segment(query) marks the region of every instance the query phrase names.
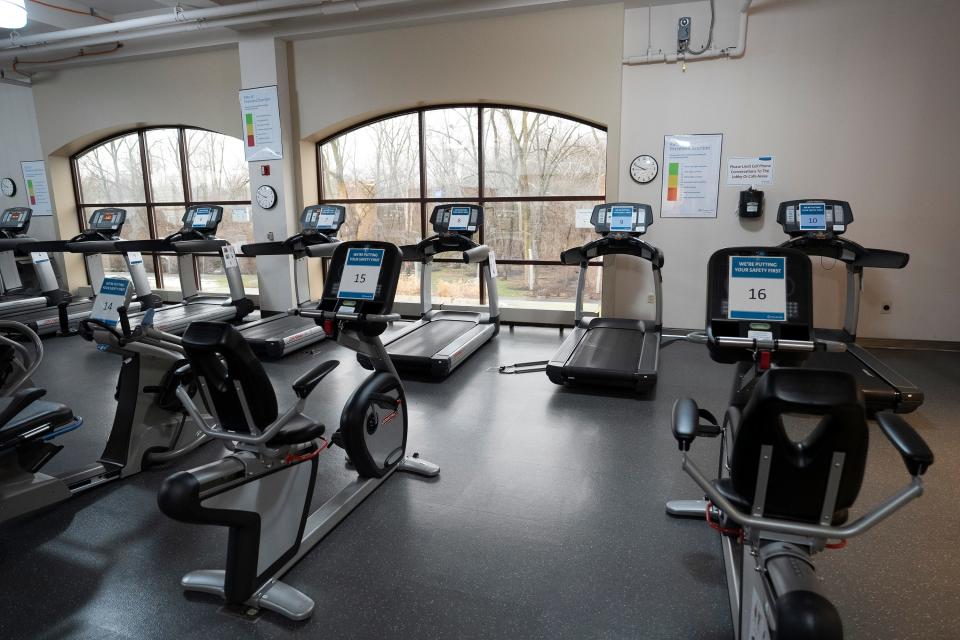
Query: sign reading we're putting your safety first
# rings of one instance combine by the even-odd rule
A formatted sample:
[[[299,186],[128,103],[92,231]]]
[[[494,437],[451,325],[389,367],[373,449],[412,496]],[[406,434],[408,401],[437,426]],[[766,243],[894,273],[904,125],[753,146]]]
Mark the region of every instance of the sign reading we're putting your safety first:
[[[785,321],[787,316],[786,285],[786,258],[781,256],[731,256],[729,265],[728,298],[728,318],[742,320]]]

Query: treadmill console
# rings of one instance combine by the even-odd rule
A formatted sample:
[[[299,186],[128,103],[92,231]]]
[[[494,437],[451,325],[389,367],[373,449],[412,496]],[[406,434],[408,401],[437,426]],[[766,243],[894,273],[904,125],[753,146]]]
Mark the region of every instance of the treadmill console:
[[[430,222],[435,232],[441,235],[455,234],[470,237],[483,223],[483,209],[480,205],[472,204],[444,204],[435,207],[430,217]]]
[[[319,308],[323,310],[345,313],[358,313],[387,314],[391,312],[399,279],[402,262],[401,253],[397,246],[390,243],[378,241],[348,241],[338,245],[331,259]]]
[[[90,217],[88,230],[95,232],[107,232],[111,234],[118,234],[123,226],[126,216],[126,210],[119,208],[104,208],[95,210]]]
[[[27,207],[15,207],[4,210],[0,217],[0,232],[9,237],[13,235],[26,233],[29,227],[32,214],[32,209]]]
[[[610,233],[619,234],[625,234],[638,236],[644,234],[653,221],[653,214],[651,205],[636,203],[606,203],[595,206],[591,215],[591,223],[598,234],[605,235]]]
[[[718,250],[711,256],[708,266],[708,283],[706,328],[709,337],[734,337],[764,339],[812,340],[814,336],[813,321],[812,267],[808,256],[795,248],[739,247]],[[731,363],[753,356],[748,352],[714,347],[709,343],[712,358],[717,362]],[[807,354],[780,353],[777,360],[782,364],[801,361]]]
[[[778,206],[777,221],[783,228],[786,233],[793,237],[804,236],[822,239],[833,237],[844,233],[848,225],[853,222],[852,210],[849,203],[844,201],[823,199],[804,199],[783,202]]]
[[[182,219],[182,231],[194,231],[206,234],[215,234],[219,224],[222,220],[223,208],[215,205],[195,205],[187,208]]]
[[[324,204],[325,205],[315,205],[306,207],[301,214],[300,223],[302,231],[306,233],[317,232],[323,233],[329,236],[335,236],[344,222],[346,211],[344,206]]]

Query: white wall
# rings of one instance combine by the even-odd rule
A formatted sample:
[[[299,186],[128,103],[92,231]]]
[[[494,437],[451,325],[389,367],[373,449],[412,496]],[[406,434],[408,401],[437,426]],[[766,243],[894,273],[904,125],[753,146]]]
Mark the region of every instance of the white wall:
[[[14,180],[17,186],[17,192],[12,198],[0,194],[0,210],[16,206],[28,206],[26,188],[23,182],[20,162],[43,159],[32,90],[28,87],[0,83],[0,146],[3,150],[0,154],[0,177],[8,177]],[[35,216],[31,222],[30,235],[40,239],[55,239],[56,233],[53,217]]]
[[[866,273],[860,327],[861,336],[909,339],[960,340],[960,280],[952,276],[956,268],[956,231],[960,200],[956,155],[960,140],[957,116],[960,111],[960,41],[954,33],[960,21],[960,3],[944,1],[904,2],[897,0],[808,0],[792,2],[757,2],[750,14],[746,54],[742,59],[689,62],[685,73],[677,63],[623,67],[623,84],[620,197],[652,204],[658,215],[647,239],[664,250],[665,325],[681,327],[703,327],[705,262],[712,251],[725,245],[778,243],[786,239],[774,218],[780,200],[808,197],[829,197],[851,201],[855,219],[846,236],[864,245],[911,252],[911,263],[902,271],[873,270]],[[766,191],[767,210],[761,222],[740,222],[734,215],[740,187],[721,187],[717,220],[659,219],[661,179],[643,187],[632,182],[626,170],[631,159],[642,152],[661,158],[664,133],[724,133],[723,155],[776,155],[776,180]],[[842,317],[843,269],[823,270],[815,260],[818,325],[840,326]],[[645,295],[635,295],[649,285],[648,269],[630,267],[619,270],[615,294],[618,313],[647,313]],[[653,8],[654,49],[675,39],[677,15],[693,15],[696,28],[708,19],[705,2]],[[627,55],[643,54],[646,45],[646,10],[628,14]],[[718,0],[721,46],[735,42],[735,12],[740,0]],[[883,316],[878,311],[882,302],[892,302],[894,312]]]

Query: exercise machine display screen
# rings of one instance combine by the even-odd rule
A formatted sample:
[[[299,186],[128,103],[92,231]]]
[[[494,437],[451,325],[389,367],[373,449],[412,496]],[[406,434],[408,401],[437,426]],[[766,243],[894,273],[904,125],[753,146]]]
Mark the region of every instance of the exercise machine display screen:
[[[184,216],[183,223],[184,228],[189,228],[206,231],[216,231],[222,216],[222,208],[218,206],[195,206],[188,208]]]
[[[347,253],[337,295],[338,299],[365,300],[375,300],[377,292],[384,255],[384,249],[378,248],[350,248]]]
[[[636,211],[633,207],[627,206],[610,206],[608,213],[610,217],[610,231],[622,231],[629,232],[633,230],[633,226],[636,218]]]
[[[483,211],[480,206],[467,204],[452,204],[448,205],[439,205],[435,207],[431,215],[430,220],[435,232],[442,234],[450,232],[469,236],[476,231],[483,222]]]
[[[452,207],[450,211],[450,218],[448,228],[451,231],[463,231],[468,230],[470,223],[470,217],[471,211],[470,207]]]
[[[303,213],[301,224],[302,228],[306,230],[327,231],[337,232],[345,219],[345,210],[342,206],[328,205],[318,205],[305,208]]]
[[[778,209],[777,221],[783,228],[786,233],[792,236],[802,236],[807,235],[821,237],[843,234],[853,221],[852,211],[849,202],[820,198],[794,200],[781,202]]]
[[[652,209],[649,205],[637,203],[606,203],[595,206],[591,214],[590,221],[596,232],[602,234],[615,233],[644,234],[653,221]]]
[[[826,207],[825,203],[814,203],[807,202],[799,204],[799,230],[806,231],[826,230]]]
[[[24,207],[6,209],[0,217],[0,228],[18,230],[24,229],[29,223],[32,213],[31,209]]]
[[[126,213],[125,209],[111,208],[95,210],[90,218],[90,228],[97,230],[105,230],[116,231],[120,229],[125,220]]]

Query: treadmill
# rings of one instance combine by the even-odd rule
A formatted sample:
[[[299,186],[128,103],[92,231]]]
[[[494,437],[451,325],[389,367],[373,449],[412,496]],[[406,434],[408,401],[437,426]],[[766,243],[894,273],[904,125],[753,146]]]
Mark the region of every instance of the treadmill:
[[[0,216],[0,283],[2,290],[0,297],[0,318],[48,307],[54,307],[71,299],[71,294],[61,288],[49,256],[44,252],[31,250],[30,246],[39,241],[26,235],[32,218],[32,209],[24,206],[5,209]],[[37,280],[37,286],[25,286],[20,277],[17,257],[30,257]]]
[[[82,233],[68,240],[38,241],[30,244],[29,249],[34,252],[83,253],[93,292],[98,292],[104,276],[101,254],[117,253],[113,243],[122,239],[120,233],[126,218],[126,210],[118,208],[96,209],[90,216],[88,226]],[[75,332],[80,321],[88,317],[93,307],[93,298],[84,297],[71,299],[60,303],[56,308],[48,307],[3,318],[23,322],[40,335],[48,335],[58,331],[65,336]],[[158,307],[161,303],[159,296],[152,292],[144,267],[142,256],[135,251],[123,256],[135,287],[137,295],[131,304],[131,311],[140,311],[142,302],[146,307]]]
[[[595,206],[591,216],[591,224],[601,237],[584,245],[563,251],[560,258],[563,264],[580,266],[576,300],[574,329],[545,367],[547,375],[554,384],[597,385],[626,388],[639,393],[650,389],[656,384],[662,324],[662,280],[661,271],[664,261],[663,252],[640,238],[654,221],[651,205],[632,203],[608,203]],[[653,269],[656,303],[655,320],[646,320],[583,316],[583,300],[587,267],[590,261],[603,255],[630,255],[649,261]]]
[[[297,299],[297,306],[301,309],[316,309],[320,301],[310,300],[308,282],[306,277],[307,257],[330,257],[340,241],[335,237],[345,220],[346,212],[345,207],[338,205],[314,205],[304,208],[300,218],[301,232],[285,240],[241,245],[241,252],[247,256],[285,256],[290,255],[294,257],[294,283]],[[325,339],[324,329],[312,319],[285,312],[241,325],[238,330],[258,356],[277,359]]]
[[[792,238],[780,246],[798,249],[810,256],[822,256],[843,262],[846,266],[846,301],[844,325],[840,330],[815,329],[817,338],[845,342],[846,352],[813,352],[804,363],[805,367],[848,371],[853,375],[863,393],[867,410],[872,413],[879,411],[893,411],[897,413],[910,413],[922,404],[924,396],[922,391],[855,342],[857,329],[864,268],[902,269],[909,262],[909,254],[903,252],[866,248],[841,236],[854,220],[849,202],[825,199],[803,199],[783,202],[778,206],[777,221]]]
[[[253,310],[254,306],[251,300],[246,297],[237,259],[230,244],[215,235],[223,214],[223,208],[215,205],[194,205],[187,208],[183,216],[181,229],[163,239],[120,241],[114,243],[115,249],[127,255],[133,252],[175,252],[178,257],[178,268],[183,300],[179,303],[162,307],[155,310],[153,318],[154,329],[177,335],[181,335],[192,321],[240,321]],[[219,252],[230,291],[229,295],[198,292],[193,258],[195,254],[210,253]],[[138,326],[144,317],[142,312],[128,315],[131,328]]]
[[[421,318],[387,337],[383,342],[397,370],[440,378],[446,377],[472,354],[499,332],[499,310],[496,284],[491,273],[492,254],[488,246],[475,244],[471,237],[483,223],[483,208],[475,204],[443,204],[435,207],[429,219],[435,234],[416,244],[401,247],[404,261],[416,261],[421,263]],[[487,292],[489,308],[487,313],[433,309],[431,287],[432,262],[436,255],[444,252],[459,252],[465,264],[480,264]],[[362,355],[358,353],[358,359],[366,366]]]

